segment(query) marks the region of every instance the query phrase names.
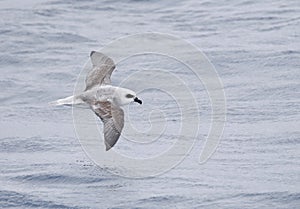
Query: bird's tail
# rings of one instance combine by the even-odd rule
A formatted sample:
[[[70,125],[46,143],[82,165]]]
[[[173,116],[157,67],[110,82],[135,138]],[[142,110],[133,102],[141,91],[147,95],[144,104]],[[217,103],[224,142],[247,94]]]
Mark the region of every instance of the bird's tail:
[[[49,103],[49,105],[53,106],[68,105],[80,104],[84,103],[81,99],[73,96],[71,96],[61,99],[59,99],[55,101]]]

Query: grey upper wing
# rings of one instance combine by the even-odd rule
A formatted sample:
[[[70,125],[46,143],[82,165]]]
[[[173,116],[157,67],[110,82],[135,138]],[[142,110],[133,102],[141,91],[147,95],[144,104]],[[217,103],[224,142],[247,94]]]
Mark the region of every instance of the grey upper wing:
[[[106,150],[107,151],[113,147],[115,145],[119,138],[121,134],[121,132],[124,126],[124,114],[123,110],[119,107],[113,105],[109,102],[97,102],[96,104],[92,106],[92,108],[95,113],[102,121],[104,125],[103,132],[104,130],[104,135]]]
[[[109,84],[111,83],[110,78],[110,77],[112,73],[115,68],[115,65],[112,59],[105,55],[99,52],[92,51],[90,54],[91,61],[93,66],[93,68],[88,74],[86,78],[86,87],[85,91],[88,90],[97,85]]]

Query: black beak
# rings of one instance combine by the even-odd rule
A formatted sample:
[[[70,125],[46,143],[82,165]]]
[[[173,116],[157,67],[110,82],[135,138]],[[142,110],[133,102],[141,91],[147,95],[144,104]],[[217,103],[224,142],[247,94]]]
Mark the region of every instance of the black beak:
[[[134,102],[136,102],[140,104],[142,104],[142,100],[141,100],[136,97],[134,98]]]
[[[95,52],[96,51],[91,51],[90,56],[91,57]]]

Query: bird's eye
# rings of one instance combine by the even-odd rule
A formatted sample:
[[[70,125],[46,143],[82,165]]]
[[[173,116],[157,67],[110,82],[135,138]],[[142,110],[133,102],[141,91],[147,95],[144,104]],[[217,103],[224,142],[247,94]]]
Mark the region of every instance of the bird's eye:
[[[127,94],[126,97],[129,98],[133,98],[134,96],[130,94]]]

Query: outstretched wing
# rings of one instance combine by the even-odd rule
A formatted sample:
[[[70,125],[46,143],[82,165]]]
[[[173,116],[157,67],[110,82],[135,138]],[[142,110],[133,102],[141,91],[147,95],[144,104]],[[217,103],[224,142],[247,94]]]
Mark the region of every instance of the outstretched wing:
[[[105,142],[106,150],[107,151],[113,147],[115,145],[119,138],[121,134],[121,132],[124,126],[124,114],[123,110],[119,107],[115,106],[109,102],[97,102],[96,104],[92,106],[92,108],[95,113],[102,121],[104,125],[103,129]]]
[[[93,66],[93,68],[88,74],[86,78],[86,87],[85,91],[88,90],[97,85],[106,85],[111,83],[110,78],[110,77],[112,73],[115,68],[115,65],[112,59],[105,55],[99,52],[92,51],[90,54],[91,61]]]

